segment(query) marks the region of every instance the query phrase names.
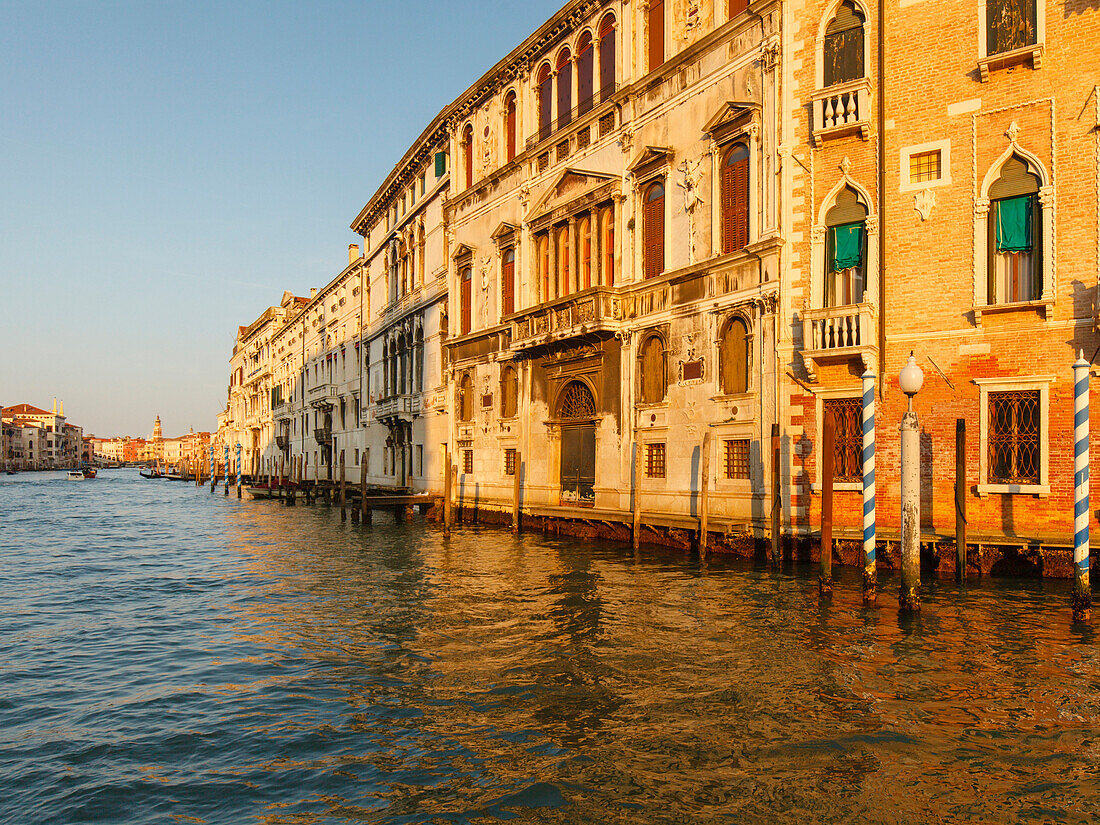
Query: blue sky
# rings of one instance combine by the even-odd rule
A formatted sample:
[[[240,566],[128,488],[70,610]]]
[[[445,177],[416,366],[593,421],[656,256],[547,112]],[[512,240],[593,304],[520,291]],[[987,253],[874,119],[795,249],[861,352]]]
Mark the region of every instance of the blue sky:
[[[565,0],[351,2],[11,2],[0,0],[0,73],[0,403],[50,406],[57,395],[71,421],[98,435],[147,435],[158,413],[168,434],[212,428],[225,400],[228,365],[237,325],[250,322],[288,288],[300,294],[328,282],[346,263],[346,245],[357,240],[348,226],[394,164],[435,114],[556,11]]]

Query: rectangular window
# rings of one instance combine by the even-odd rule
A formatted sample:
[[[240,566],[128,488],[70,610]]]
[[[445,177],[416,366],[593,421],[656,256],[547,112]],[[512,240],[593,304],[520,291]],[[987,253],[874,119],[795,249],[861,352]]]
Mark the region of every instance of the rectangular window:
[[[988,474],[990,483],[1019,484],[1040,484],[1040,390],[989,392],[988,409]]]
[[[360,452],[358,448],[355,448],[354,453],[354,466],[358,466],[360,462]]]
[[[942,175],[941,166],[941,153],[939,149],[911,154],[909,158],[909,168],[910,183],[919,183],[940,180]]]
[[[987,53],[991,55],[1013,51],[1036,43],[1036,0],[987,0]]]
[[[516,474],[516,448],[505,448],[505,454],[504,471],[505,475],[512,476]]]
[[[726,439],[724,443],[724,467],[726,479],[750,479],[750,439]]]
[[[834,482],[860,482],[862,478],[862,405],[859,397],[848,399],[830,399],[823,402],[824,415],[832,414],[834,423]]]
[[[463,474],[473,474],[473,453],[472,449],[463,450]]]
[[[665,478],[666,472],[665,447],[665,443],[652,443],[647,445],[646,458],[646,475],[650,478]]]

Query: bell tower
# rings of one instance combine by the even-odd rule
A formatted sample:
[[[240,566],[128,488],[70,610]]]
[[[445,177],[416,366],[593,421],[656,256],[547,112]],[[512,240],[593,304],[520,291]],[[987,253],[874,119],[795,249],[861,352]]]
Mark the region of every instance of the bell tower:
[[[155,420],[152,436],[154,442],[163,441],[161,420],[158,414]]]

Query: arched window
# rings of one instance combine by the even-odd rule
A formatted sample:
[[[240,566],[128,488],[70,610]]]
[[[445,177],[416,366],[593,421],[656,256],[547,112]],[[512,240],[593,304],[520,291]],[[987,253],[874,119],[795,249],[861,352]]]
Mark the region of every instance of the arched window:
[[[578,47],[577,62],[578,82],[578,117],[593,109],[593,80],[594,56],[592,34],[586,30],[581,36]]]
[[[750,0],[728,0],[727,10],[729,19],[732,19],[742,12],[746,10]]]
[[[461,312],[460,323],[461,334],[467,334],[471,332],[472,326],[472,266],[466,265],[460,271],[460,282]]]
[[[1037,299],[1041,296],[1042,216],[1038,195],[1040,181],[1029,169],[1026,161],[1017,155],[1013,155],[1002,165],[1000,177],[989,188],[987,294],[989,303],[1010,303]]]
[[[742,319],[734,317],[726,324],[720,337],[719,350],[719,373],[720,389],[723,394],[744,393],[748,391],[749,359],[748,334],[747,326]]]
[[[473,382],[468,372],[461,377],[458,388],[457,409],[459,421],[471,421],[473,418]]]
[[[567,225],[557,228],[555,235],[556,244],[555,249],[557,262],[555,282],[554,297],[570,294],[570,267],[569,244],[569,234]]]
[[[517,412],[518,386],[516,369],[508,364],[502,369],[500,382],[501,414],[502,418],[512,418],[516,416]]]
[[[564,48],[559,53],[557,60],[557,95],[558,129],[563,128],[571,122],[572,118],[572,65],[571,54],[568,48]]]
[[[539,71],[538,82],[539,128],[539,139],[543,140],[551,134],[552,128],[552,112],[553,76],[549,64],[544,63]]]
[[[748,176],[749,155],[748,148],[744,143],[735,143],[724,154],[722,164],[721,188],[722,230],[722,252],[728,254],[742,249],[748,244],[749,185]]]
[[[544,232],[537,237],[538,286],[540,293],[539,299],[544,302],[550,300],[550,260],[549,235]]]
[[[863,78],[865,74],[864,67],[864,15],[851,0],[844,0],[837,12],[826,28],[823,49],[824,86],[828,87]]]
[[[577,241],[578,289],[589,289],[592,285],[592,253],[591,220],[587,214],[579,218],[576,224]]]
[[[422,223],[418,229],[418,256],[417,260],[418,268],[418,281],[419,285],[423,286],[425,278],[425,262],[426,240],[424,227]]]
[[[647,22],[649,70],[653,71],[665,62],[665,32],[664,5],[663,0],[650,0]]]
[[[652,335],[643,342],[640,351],[640,399],[642,403],[657,403],[664,400],[667,389],[666,367],[664,346],[660,336]]]
[[[862,302],[865,282],[866,238],[865,223],[868,210],[860,201],[857,193],[850,187],[845,187],[837,197],[835,204],[826,214],[826,241],[825,306],[842,306]]]
[[[389,366],[390,352],[388,342],[384,341],[383,346],[383,397],[389,397],[391,393],[390,390],[390,371]]]
[[[468,124],[463,131],[462,148],[463,165],[465,178],[465,185],[467,188],[473,185],[473,126]]]
[[[504,249],[502,257],[501,273],[502,281],[502,314],[506,316],[515,312],[515,283],[514,270],[515,252],[513,248]]]
[[[594,397],[590,388],[581,381],[574,380],[569,383],[561,393],[558,408],[558,417],[562,420],[590,419],[595,417],[597,411]]]
[[[616,76],[616,48],[615,27],[616,21],[614,15],[608,13],[602,20],[599,27],[600,72],[600,98],[602,102],[614,91]]]
[[[605,286],[613,286],[615,282],[615,238],[614,213],[612,205],[602,208],[600,215],[600,238],[601,260],[601,284]]]
[[[643,205],[643,277],[647,279],[656,277],[664,271],[664,190],[662,182],[654,182],[644,190]]]
[[[513,160],[516,155],[517,137],[516,106],[516,95],[514,91],[508,94],[505,103],[505,129],[506,157],[507,161]]]

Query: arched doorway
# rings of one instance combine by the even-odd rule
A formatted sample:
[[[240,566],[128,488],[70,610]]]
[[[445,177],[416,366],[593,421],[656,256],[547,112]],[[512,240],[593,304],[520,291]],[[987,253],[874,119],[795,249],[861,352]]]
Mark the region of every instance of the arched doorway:
[[[583,505],[594,505],[596,404],[592,391],[583,381],[575,380],[568,383],[559,395],[558,412],[561,429],[560,481],[563,501],[574,501]]]

